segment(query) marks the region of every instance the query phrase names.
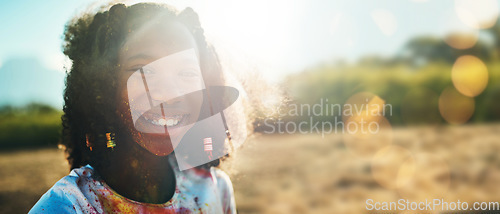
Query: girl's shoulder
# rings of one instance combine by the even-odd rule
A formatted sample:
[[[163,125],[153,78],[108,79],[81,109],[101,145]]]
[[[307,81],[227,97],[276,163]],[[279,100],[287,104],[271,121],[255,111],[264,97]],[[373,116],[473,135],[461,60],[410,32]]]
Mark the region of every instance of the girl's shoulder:
[[[88,165],[86,166],[74,169],[69,174],[58,181],[43,195],[30,211],[29,213],[81,213],[82,210],[87,210],[87,213],[99,213],[91,204],[82,190],[82,185],[92,179],[93,171],[92,167]]]
[[[222,170],[217,168],[212,167],[211,170],[211,174],[215,177],[214,181],[216,182],[218,191],[219,192],[219,196],[221,199],[222,204],[224,213],[236,213],[236,204],[235,202],[233,186],[229,176]]]
[[[233,191],[232,183],[230,177],[222,170],[218,168],[212,167],[211,170],[210,170],[215,179],[214,180],[217,184],[217,185],[220,190]]]

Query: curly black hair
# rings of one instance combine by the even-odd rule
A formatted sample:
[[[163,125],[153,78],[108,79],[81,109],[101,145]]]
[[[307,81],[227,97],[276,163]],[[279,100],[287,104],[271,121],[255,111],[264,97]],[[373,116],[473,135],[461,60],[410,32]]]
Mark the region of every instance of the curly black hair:
[[[67,73],[64,95],[64,103],[62,120],[63,126],[61,143],[65,148],[67,159],[71,169],[90,164],[95,167],[107,160],[107,153],[106,144],[104,136],[106,132],[114,132],[120,128],[118,117],[124,117],[116,111],[117,102],[114,98],[117,90],[117,73],[119,69],[118,54],[128,35],[134,32],[145,23],[154,18],[169,21],[176,21],[184,25],[192,34],[197,44],[200,56],[200,66],[203,73],[210,72],[205,81],[206,83],[216,85],[223,81],[222,69],[216,53],[213,47],[207,43],[197,15],[191,8],[187,8],[180,12],[168,6],[150,3],[141,3],[130,6],[122,4],[115,4],[108,10],[93,15],[87,14],[70,21],[66,26],[64,35],[65,39],[63,51],[72,61],[72,67]],[[90,139],[94,148],[92,152],[86,145],[88,135],[96,137]],[[203,166],[215,166],[219,165],[219,159]]]

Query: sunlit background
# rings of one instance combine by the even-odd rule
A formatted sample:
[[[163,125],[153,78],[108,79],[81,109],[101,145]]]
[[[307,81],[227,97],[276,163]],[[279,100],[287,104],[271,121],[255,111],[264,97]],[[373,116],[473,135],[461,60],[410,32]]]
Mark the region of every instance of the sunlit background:
[[[259,104],[255,126],[256,135],[242,147],[229,170],[234,184],[237,205],[239,213],[374,213],[365,209],[367,199],[378,201],[396,201],[401,198],[416,201],[436,198],[451,201],[500,201],[500,159],[497,154],[500,148],[500,27],[499,17],[500,2],[493,0],[409,0],[387,1],[280,0],[266,1],[195,0],[165,1],[179,9],[191,7],[198,13],[207,37],[218,51],[227,68],[242,78],[246,72],[259,72],[262,87],[276,89],[257,99]],[[68,173],[62,152],[56,149],[61,128],[60,119],[63,102],[64,76],[71,63],[61,52],[62,36],[66,22],[76,15],[93,10],[104,4],[85,1],[7,1],[0,4],[0,151],[0,213],[24,213],[60,178]],[[376,122],[381,127],[378,133],[349,132],[341,133],[301,133],[297,130],[281,133],[269,129],[280,121],[291,125],[310,120],[333,123],[337,121],[365,126],[361,121]],[[280,115],[276,112],[289,113],[294,105],[313,105],[321,103],[357,106],[371,106],[353,115],[328,114],[324,108],[319,115]],[[364,112],[379,112],[387,105],[391,106],[390,115],[368,116]],[[427,213],[443,213],[439,210]]]

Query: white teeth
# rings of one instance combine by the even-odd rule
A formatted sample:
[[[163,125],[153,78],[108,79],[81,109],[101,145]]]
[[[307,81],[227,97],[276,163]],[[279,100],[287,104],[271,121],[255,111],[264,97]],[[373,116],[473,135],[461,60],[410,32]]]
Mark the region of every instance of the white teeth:
[[[176,115],[172,117],[171,117],[156,119],[151,119],[147,117],[145,117],[145,119],[155,125],[164,126],[166,125],[168,127],[176,126],[182,119],[185,115]]]
[[[158,120],[158,124],[163,126],[167,124],[165,119],[161,118],[163,119],[160,119]],[[157,122],[155,121],[154,121],[152,122]]]
[[[175,123],[174,122],[172,119],[168,119],[170,120],[167,120],[166,124],[168,125],[166,126],[171,126]]]

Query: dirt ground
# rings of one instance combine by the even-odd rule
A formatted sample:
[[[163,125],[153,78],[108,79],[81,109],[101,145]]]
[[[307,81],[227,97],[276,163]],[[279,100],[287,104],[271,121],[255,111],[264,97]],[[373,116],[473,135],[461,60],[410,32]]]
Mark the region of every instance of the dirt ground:
[[[457,200],[469,202],[481,201],[500,201],[500,158],[497,153],[500,149],[500,124],[487,125],[432,127],[393,128],[376,136],[354,136],[330,135],[323,138],[317,135],[262,135],[249,140],[233,157],[232,164],[226,168],[232,178],[239,213],[382,213],[382,211],[366,210],[366,199],[377,201],[396,201],[401,198],[414,201],[437,198],[452,202]],[[42,194],[59,179],[67,174],[67,167],[62,151],[55,149],[43,149],[26,151],[0,152],[0,213],[26,213]],[[439,211],[425,211],[425,213],[443,213]],[[413,213],[411,212],[393,212],[394,213]]]

